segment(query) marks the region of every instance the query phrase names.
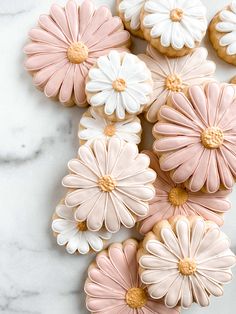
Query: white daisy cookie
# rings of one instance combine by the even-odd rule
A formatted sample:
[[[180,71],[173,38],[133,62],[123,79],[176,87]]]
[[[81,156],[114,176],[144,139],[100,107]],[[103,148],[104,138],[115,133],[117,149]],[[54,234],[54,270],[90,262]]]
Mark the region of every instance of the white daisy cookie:
[[[117,11],[124,24],[126,29],[130,31],[134,36],[139,36],[137,37],[143,38],[143,33],[141,29],[141,27],[140,16],[146,0],[117,0]]]
[[[121,121],[137,115],[139,114],[149,106],[152,92],[152,82],[151,73],[144,62],[134,55],[129,53],[119,53],[116,51],[112,51],[106,56],[100,57],[97,61],[96,65],[89,71],[86,87],[87,100],[93,108],[103,116],[105,115],[109,120],[116,121]]]
[[[97,231],[105,227],[109,232],[114,233],[120,230],[121,225],[130,228],[134,227],[138,217],[143,219],[148,213],[149,209],[148,202],[154,197],[155,191],[152,184],[155,180],[156,174],[153,170],[149,168],[150,159],[147,155],[138,153],[137,145],[112,137],[109,141],[99,139],[94,141],[93,146],[84,145],[80,146],[78,153],[78,157],[69,161],[68,166],[70,174],[64,177],[62,184],[69,189],[65,199],[65,204],[69,207],[75,207],[75,217],[77,221],[82,222],[86,221],[88,229],[92,231]]]
[[[236,1],[232,1],[229,5],[215,15],[210,24],[209,29],[209,36],[213,46],[215,49],[219,57],[225,61],[234,65],[236,65]]]
[[[101,230],[94,232],[88,230],[85,222],[78,222],[75,218],[75,208],[67,207],[63,201],[56,207],[55,212],[53,216],[52,227],[55,237],[56,235],[58,245],[66,247],[66,251],[70,254],[78,253],[83,255],[92,252],[97,252],[101,251],[104,247],[104,242],[111,239],[112,234],[105,230]]]
[[[203,5],[200,0],[193,0],[189,1],[183,0],[168,0],[164,1],[160,0],[147,0],[144,6],[144,10],[141,19],[141,26],[144,34],[144,38],[148,41],[158,50],[162,53],[170,57],[178,57],[183,56],[189,53],[200,44],[206,32],[207,28],[206,9]]]
[[[169,221],[164,220],[156,224],[152,232],[148,233],[143,242],[143,247],[138,253],[138,259],[140,267],[140,274],[141,280],[148,288],[149,295],[154,299],[163,299],[167,307],[172,308],[178,305],[184,308],[189,308],[194,302],[203,307],[210,305],[210,295],[218,297],[223,295],[223,285],[231,281],[232,277],[232,273],[231,268],[236,264],[236,257],[230,249],[230,241],[217,225],[200,217],[188,217],[179,216]]]
[[[90,107],[84,114],[81,119],[79,123],[79,130],[78,134],[79,140],[81,145],[85,144],[90,145],[97,139],[104,139],[108,140],[112,137],[118,138],[130,143],[139,144],[141,140],[141,135],[142,129],[139,117],[132,117],[129,119],[118,122],[113,122],[109,120],[105,117],[101,117],[94,109]]]

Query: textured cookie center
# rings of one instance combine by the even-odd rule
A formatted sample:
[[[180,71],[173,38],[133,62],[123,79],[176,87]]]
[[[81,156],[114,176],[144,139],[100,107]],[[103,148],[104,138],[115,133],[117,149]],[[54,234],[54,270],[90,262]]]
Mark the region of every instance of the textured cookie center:
[[[174,188],[172,188],[169,193],[168,198],[171,204],[175,206],[180,206],[184,204],[188,199],[188,194],[186,190],[178,187]]]
[[[189,276],[194,274],[196,272],[197,268],[196,263],[193,259],[188,258],[184,258],[186,259],[180,260],[178,267],[180,273],[185,276]]]
[[[88,58],[88,54],[89,52],[88,47],[81,42],[73,42],[69,47],[67,51],[67,56],[70,62],[73,63],[78,64],[83,62]]]
[[[115,91],[120,92],[124,91],[126,88],[126,83],[124,79],[120,78],[116,79],[113,83],[112,86]]]
[[[126,294],[126,303],[127,303],[129,307],[134,308],[134,309],[143,307],[146,304],[147,300],[147,296],[145,290],[141,288],[132,288],[128,290]]]
[[[106,192],[110,192],[114,190],[116,186],[116,182],[111,176],[107,175],[104,176],[98,179],[98,185],[102,191]]]
[[[104,130],[104,134],[107,136],[111,137],[115,135],[116,129],[115,124],[110,124],[106,126]]]
[[[170,75],[166,78],[165,83],[167,89],[172,91],[175,92],[181,92],[183,89],[182,79],[177,75],[176,74],[172,74]]]
[[[213,149],[218,148],[223,144],[224,140],[224,134],[222,130],[220,128],[216,127],[209,127],[202,132],[201,137],[202,144],[207,148],[209,149]]]
[[[77,225],[77,229],[80,231],[87,231],[87,226],[85,221],[81,222],[78,222]]]
[[[182,20],[183,16],[184,13],[182,9],[178,8],[171,10],[170,15],[170,19],[174,22],[180,22]]]

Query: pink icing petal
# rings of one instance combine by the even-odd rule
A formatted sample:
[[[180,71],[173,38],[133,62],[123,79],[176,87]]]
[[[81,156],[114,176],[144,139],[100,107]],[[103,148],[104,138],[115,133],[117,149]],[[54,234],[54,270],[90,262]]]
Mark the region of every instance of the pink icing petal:
[[[200,142],[200,139],[196,137],[184,136],[180,136],[176,137],[166,137],[155,141],[153,146],[155,151],[160,152],[167,152],[172,151],[186,147],[189,145],[191,145],[196,144]]]
[[[214,126],[216,122],[217,116],[217,105],[222,92],[220,88],[219,84],[215,83],[211,83],[205,88],[207,89],[206,96],[207,94],[208,112],[208,116],[209,126]]]
[[[79,25],[78,12],[78,7],[76,2],[74,1],[69,1],[66,3],[65,10],[65,11],[67,19],[67,23],[70,34],[73,42],[76,42],[78,38]]]
[[[93,47],[91,50],[91,56],[93,52],[95,52],[111,48],[116,49],[116,47],[127,44],[130,34],[122,30],[122,32],[116,32],[112,34],[106,38],[101,42],[93,46]],[[100,54],[103,55],[104,55],[104,53]]]
[[[89,298],[87,300],[87,309],[93,313],[99,313],[104,314],[105,312],[110,313],[118,313],[121,309],[123,310],[125,309],[127,305],[125,303],[123,299],[122,300],[116,299],[103,299],[95,298],[97,299]]]
[[[224,157],[221,152],[220,152],[216,154],[218,166],[220,178],[221,178],[221,182],[223,183],[224,187],[228,188],[226,189],[231,189],[233,186],[235,181],[233,177],[230,169]]]
[[[65,76],[70,66],[70,64],[68,63],[65,65],[60,69],[55,72],[50,78],[45,86],[44,91],[45,95],[48,97],[56,97],[56,96],[59,92],[61,86]]]
[[[85,288],[86,294],[87,294],[91,297],[103,299],[115,299],[115,300],[124,299],[124,291],[120,290],[122,289],[119,290],[119,286],[117,286],[117,289],[114,289],[115,282],[111,282],[113,287],[112,287],[105,285],[105,287],[102,281],[101,281],[102,278],[98,278],[101,280],[99,282],[96,281],[95,283],[90,282],[86,283]],[[107,296],[109,292],[109,298]]]
[[[56,24],[50,16],[44,14],[39,17],[39,21],[38,22],[40,26],[48,32],[50,33],[61,41],[65,43],[65,44],[69,44],[69,42],[65,35],[60,29],[57,24]]]
[[[96,207],[94,205],[93,207],[89,213],[87,217],[87,225],[89,230],[93,231],[97,231],[101,229],[103,225],[103,223],[105,216],[106,205],[108,196],[107,193],[102,193],[97,202]],[[93,193],[96,191],[90,191]],[[88,193],[90,192],[88,189]]]
[[[78,153],[78,155],[81,160],[97,177],[101,177],[102,175],[100,168],[99,168],[97,163],[93,152],[91,148],[87,146],[83,145],[79,148]]]
[[[194,86],[190,88],[189,87],[189,92],[194,108],[198,113],[204,125],[207,126],[208,122],[208,118],[207,105],[206,97],[203,89],[199,86]]]
[[[228,115],[229,110],[230,112],[230,107],[234,107],[235,106],[234,102],[235,98],[235,89],[233,86],[229,85],[227,85],[223,90],[220,103],[221,105],[218,111],[217,120],[217,124],[221,126],[222,124],[226,126],[228,126],[228,120],[233,117],[230,114]],[[226,122],[225,120],[226,118]]]
[[[159,122],[159,123],[155,125],[155,132],[162,135],[171,136],[186,135],[190,136],[194,136],[199,137],[199,133],[196,132],[196,131],[183,126],[175,125],[168,123]]]
[[[71,99],[72,93],[73,95],[74,81],[74,66],[71,64],[66,74],[61,86],[59,96],[59,101],[62,103],[68,103]]]
[[[53,4],[50,9],[50,14],[53,19],[56,23],[66,38],[69,43],[70,43],[73,41],[71,36],[70,31],[68,27],[68,23],[65,12],[64,8],[56,4]],[[78,14],[77,17],[78,19]]]
[[[106,167],[107,153],[106,144],[105,142],[101,140],[98,140],[94,142],[93,149],[95,158],[97,163],[100,170],[101,176],[107,175],[106,174]]]
[[[85,221],[92,210],[98,208],[100,199],[100,195],[99,191],[93,195],[94,196],[87,199],[81,204],[78,207],[75,212],[75,219],[79,221]]]
[[[94,182],[89,179],[82,177],[81,177],[77,175],[70,174],[63,178],[63,185],[70,188],[90,188],[95,187],[97,186],[96,182]]]
[[[134,287],[138,287],[138,283],[139,279],[138,272],[137,254],[137,251],[138,247],[137,243],[130,243],[124,246],[124,253],[127,264],[131,278],[131,286]]]
[[[223,225],[224,219],[223,221],[223,217],[217,214],[216,212],[212,211],[206,207],[204,207],[195,203],[196,204],[191,204],[191,202],[188,203],[189,207],[193,209],[194,213],[207,220],[215,222],[216,224],[220,226]]]
[[[223,147],[221,147],[221,152],[231,171],[233,176],[236,177],[236,153],[231,150],[228,143],[227,147],[225,143]]]
[[[116,189],[118,191],[123,195],[130,197],[133,199],[138,198],[142,201],[148,201],[152,199],[154,195],[154,191],[152,187],[148,186],[148,185],[144,187],[145,186],[139,185],[131,185],[133,186],[125,187],[120,187]],[[132,209],[135,211],[135,208]]]
[[[62,53],[53,54],[53,53],[48,54],[44,53],[46,54],[33,55],[29,57],[28,58],[25,63],[25,66],[28,71],[34,71],[42,69],[53,64],[55,64],[65,60],[65,53],[62,52]]]
[[[89,72],[86,69],[82,70],[83,65],[78,65],[75,67],[74,78],[74,95],[76,104],[82,106],[86,104],[85,85],[85,77],[83,73],[84,72]]]
[[[214,210],[214,211],[222,213],[227,211],[230,209],[231,205],[231,203],[225,199],[223,198],[218,197],[218,193],[210,194],[206,194],[206,196],[195,195],[194,193],[189,193],[189,201],[195,204],[201,205],[201,206],[206,208],[207,209]]]
[[[216,152],[213,150],[212,150],[210,155],[208,171],[209,176],[208,174],[206,181],[206,187],[208,192],[210,193],[214,193],[218,191],[220,186],[220,179],[217,162],[216,157]]]
[[[32,42],[25,46],[24,51],[27,54],[32,55],[30,54],[47,53],[45,54],[51,53],[65,52],[64,53],[67,51],[64,47],[60,47],[47,44],[43,43]]]
[[[163,92],[159,95],[159,91],[158,93],[154,88],[154,93],[157,94],[157,98],[155,98],[151,105],[151,106],[147,113],[147,120],[152,123],[156,122],[158,118],[158,114],[160,107],[166,104],[166,101],[169,93],[165,91]]]
[[[82,40],[83,36],[84,33],[87,28],[87,27],[91,22],[95,11],[95,7],[92,1],[88,0],[84,0],[81,5],[79,9],[79,30],[78,39],[79,41]]]
[[[65,199],[66,206],[70,207],[74,207],[80,204],[81,204],[87,200],[92,195],[97,195],[95,194],[99,191],[98,190],[97,188],[91,188],[89,189],[85,189],[87,190],[81,189],[75,190],[75,191],[68,194],[67,195]]]
[[[106,210],[105,222],[105,226],[108,231],[112,233],[116,233],[120,228],[120,221],[115,204],[114,200],[113,202],[114,197],[110,194],[107,199],[107,206],[106,206],[108,210]]]
[[[68,47],[68,43],[66,43],[60,40],[46,31],[40,28],[34,28],[30,30],[29,34],[29,38],[34,41],[51,45],[65,48],[66,50]]]

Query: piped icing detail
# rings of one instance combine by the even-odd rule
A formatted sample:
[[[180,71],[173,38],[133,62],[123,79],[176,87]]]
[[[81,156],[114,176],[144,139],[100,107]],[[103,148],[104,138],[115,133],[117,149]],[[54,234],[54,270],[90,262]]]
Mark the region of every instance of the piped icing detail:
[[[160,42],[163,47],[171,47],[177,50],[187,47],[191,49],[195,48],[197,43],[201,41],[207,29],[206,10],[200,0],[195,0],[189,4],[189,2],[184,0],[166,0],[165,2],[158,0],[157,1],[151,0],[147,0],[144,6],[144,12],[143,27],[150,29],[150,36],[153,38],[160,38]]]
[[[39,19],[39,24],[37,28],[33,28],[29,34],[31,42],[27,44],[24,50],[27,55],[25,66],[27,70],[33,73],[33,81],[36,86],[43,90],[47,97],[58,98],[61,103],[82,105],[86,104],[85,87],[85,80],[89,70],[100,56],[105,55],[111,50],[125,51],[129,42],[130,36],[128,32],[124,30],[120,18],[112,16],[108,8],[102,6],[96,9],[92,1],[88,0],[84,0],[79,7],[74,0],[69,0],[63,8],[56,4],[52,4],[49,15],[41,15]]]
[[[231,56],[236,54],[236,1],[232,1],[232,3],[225,9],[220,12],[219,15],[220,22],[217,23],[215,27],[218,32],[222,33],[222,36],[219,41],[220,46],[225,47],[227,47],[226,51],[227,55]]]
[[[74,216],[75,208],[71,208],[67,207],[63,202],[57,206],[53,220],[52,225],[52,230],[56,233],[57,241],[58,245],[62,246],[66,246],[66,250],[69,254],[73,254],[77,252],[81,254],[86,254],[90,252],[90,250],[97,252],[101,251],[103,249],[104,245],[103,241],[111,239],[112,234],[104,230],[101,230],[97,232],[93,232],[88,230],[85,222],[80,222],[76,221]]]
[[[98,254],[94,263],[89,267],[88,274],[88,278],[85,284],[85,292],[87,295],[86,301],[87,309],[93,313],[112,314],[110,313],[135,314],[179,314],[179,308],[168,309],[161,301],[151,299],[148,295],[146,287],[140,281],[138,274],[138,269],[137,254],[139,243],[135,240],[129,239],[122,244],[118,243],[112,244],[108,249],[108,251],[104,251]]]
[[[68,163],[68,167],[71,173],[63,179],[62,184],[66,187],[70,189],[65,198],[65,204],[69,207],[76,207],[75,214],[76,220],[81,222],[86,220],[88,229],[92,231],[97,231],[101,229],[104,223],[106,229],[113,233],[119,231],[121,223],[128,228],[134,227],[137,217],[144,218],[148,212],[148,201],[152,199],[154,195],[154,189],[152,185],[156,177],[155,172],[149,168],[149,157],[143,154],[139,154],[137,146],[131,143],[127,143],[117,138],[111,138],[108,142],[105,140],[95,140],[93,146],[82,145],[79,149],[77,159],[73,159]]]
[[[145,219],[139,223],[139,230],[143,235],[152,230],[154,224],[160,221],[181,215],[186,216],[200,216],[207,220],[213,221],[220,226],[223,225],[223,214],[230,210],[231,204],[227,198],[231,191],[231,190],[218,192],[210,194],[202,192],[195,193],[188,190],[182,185],[176,185],[171,178],[168,172],[163,172],[160,168],[158,157],[154,155],[154,153],[150,151],[144,151],[144,153],[148,155],[150,159],[150,167],[156,172],[157,176],[155,183],[154,181],[155,192],[155,196],[149,203],[149,213]],[[176,159],[176,163],[180,161],[180,159]]]
[[[136,31],[140,29],[140,15],[145,2],[145,0],[121,0],[121,1],[118,7],[119,13],[120,11],[123,15],[124,13],[124,18],[125,22],[129,22],[130,23],[130,27],[131,29]]]
[[[111,51],[108,56],[104,56],[99,58],[95,67],[89,71],[89,78],[86,86],[86,90],[88,94],[88,101],[95,109],[98,107],[104,107],[103,111],[108,117],[114,114],[117,120],[124,120],[127,114],[136,115],[141,112],[144,108],[149,103],[152,90],[151,74],[144,62],[138,59],[135,55],[127,53],[120,54],[115,51]]]
[[[211,222],[205,222],[201,217],[195,217],[187,218],[180,216],[169,223],[166,221],[162,221],[154,227],[153,231],[146,236],[143,242],[143,249],[138,253],[141,275],[141,280],[148,288],[149,295],[156,300],[164,298],[165,305],[170,308],[175,307],[178,303],[184,308],[188,308],[195,302],[204,307],[209,305],[211,295],[218,297],[223,295],[223,285],[231,281],[232,275],[231,268],[236,264],[236,257],[230,249],[230,243],[228,239],[218,226]]]
[[[171,177],[176,184],[184,183],[187,188],[193,192],[197,192],[203,188],[210,193],[214,193],[221,188],[230,189],[234,186],[236,174],[236,135],[235,131],[236,127],[236,109],[235,86],[227,84],[213,83],[209,83],[204,89],[199,86],[193,86],[189,88],[189,100],[183,93],[177,93],[172,95],[170,106],[162,106],[159,113],[160,120],[154,127],[153,131],[154,135],[157,139],[154,143],[154,151],[160,156],[164,154],[160,159],[160,166],[163,171],[171,171]]]
[[[89,108],[87,112],[83,116],[80,121],[80,126],[78,136],[81,141],[86,141],[86,145],[90,145],[97,139],[104,139],[108,140],[112,137],[115,137],[131,143],[138,144],[140,143],[140,137],[142,129],[140,121],[137,117],[133,117],[119,122],[112,122],[105,117],[101,117],[93,108]]]
[[[153,84],[153,95],[151,101],[151,105],[148,110],[147,115],[148,121],[153,122],[157,121],[160,107],[166,103],[169,96],[170,96],[175,92],[181,92],[186,88],[192,85],[200,85],[210,81],[214,80],[215,65],[214,62],[207,60],[208,51],[204,48],[198,48],[190,54],[186,56],[178,58],[169,58],[161,54],[154,48],[150,45],[148,45],[146,54],[139,55],[139,58],[146,63],[152,74]]]

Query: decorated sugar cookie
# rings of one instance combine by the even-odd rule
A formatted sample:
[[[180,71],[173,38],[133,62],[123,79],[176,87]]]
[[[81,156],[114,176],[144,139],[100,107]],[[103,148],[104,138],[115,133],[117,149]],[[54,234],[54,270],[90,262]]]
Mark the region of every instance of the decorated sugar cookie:
[[[171,171],[171,178],[176,184],[184,183],[187,188],[193,192],[203,189],[209,193],[214,193],[221,189],[231,189],[234,184],[236,176],[236,111],[235,86],[227,84],[209,83],[204,89],[199,86],[189,87],[188,94],[189,99],[182,93],[173,94],[169,101],[169,106],[162,106],[159,112],[159,122],[154,125],[153,133],[156,138],[153,148],[156,153],[161,156],[160,161],[160,166],[163,171]]]
[[[89,267],[88,274],[88,278],[85,284],[85,292],[87,296],[86,300],[87,308],[91,313],[114,314],[179,314],[179,308],[168,309],[161,301],[151,299],[148,295],[145,287],[140,281],[138,274],[138,265],[137,261],[138,241],[130,239],[121,244],[121,243],[112,244],[107,251],[104,251],[98,254],[94,263]]]
[[[107,56],[103,56],[98,59],[96,64],[89,72],[86,87],[87,99],[91,106],[102,115],[113,121],[120,121],[137,115],[147,108],[150,102],[150,97],[152,93],[152,83],[151,74],[145,63],[140,60],[137,56],[129,53],[119,53],[116,51],[111,51]]]
[[[45,95],[48,97],[59,99],[60,102],[68,106],[74,105],[83,106],[86,104],[85,88],[85,80],[89,70],[100,56],[105,55],[112,49],[120,51],[124,51],[129,44],[130,36],[128,32],[123,29],[122,23],[119,17],[112,17],[111,13],[108,8],[102,6],[96,10],[92,1],[88,0],[84,0],[79,7],[74,0],[69,0],[63,8],[56,4],[52,5],[49,15],[41,15],[38,22],[38,26],[32,29],[29,34],[30,42],[24,50],[27,55],[25,66],[28,71],[33,75],[33,81],[35,86],[44,91]]]
[[[183,0],[168,0],[164,1],[160,0],[147,0],[144,6],[144,11],[141,17],[142,28],[145,39],[150,42],[152,46],[153,46],[162,53],[170,57],[178,57],[186,55],[199,45],[206,32],[207,27],[206,10],[200,0],[189,1]]]
[[[79,123],[79,129],[78,136],[81,144],[86,144],[90,145],[97,139],[104,139],[108,140],[112,137],[116,137],[121,139],[127,142],[130,142],[135,144],[139,144],[141,140],[140,136],[141,136],[142,129],[141,124],[139,118],[135,117],[119,122],[112,122],[104,117],[102,117],[95,111],[90,107],[84,114]]]
[[[169,222],[165,220],[155,225],[154,229],[145,238],[143,242],[143,248],[139,252],[138,257],[140,268],[140,274],[141,280],[148,288],[148,292],[151,297],[155,299],[160,299],[164,298],[165,305],[170,308],[180,305],[184,308],[189,308],[194,302],[204,307],[209,305],[211,295],[218,297],[223,295],[223,285],[232,280],[232,273],[231,268],[236,264],[236,257],[230,249],[230,244],[229,240],[216,224],[209,221],[205,222],[201,217],[192,217],[188,219],[185,217],[180,216]]]
[[[231,78],[230,83],[235,85],[236,83],[236,76],[235,76]]]
[[[155,191],[152,184],[156,176],[155,172],[149,168],[150,159],[147,155],[139,154],[137,145],[123,141],[117,138],[112,138],[108,141],[104,140],[95,140],[93,146],[83,145],[79,148],[77,159],[73,159],[68,163],[68,167],[71,173],[64,178],[62,184],[70,190],[65,198],[65,204],[69,207],[76,207],[75,214],[76,220],[80,222],[87,221],[87,226],[89,230],[94,231],[100,230],[104,223],[106,229],[113,233],[119,231],[121,224],[128,228],[134,227],[137,217],[145,217],[149,211],[148,202],[153,198]]]
[[[236,1],[232,1],[229,5],[215,15],[210,24],[209,29],[209,36],[213,46],[220,58],[231,64],[236,65]]]
[[[153,94],[151,100],[151,105],[148,109],[146,116],[147,120],[153,123],[157,121],[158,113],[159,110],[162,105],[166,104],[168,97],[174,93],[183,91],[191,85],[200,85],[208,81],[212,81],[216,67],[214,62],[207,60],[208,51],[204,48],[198,48],[188,55],[180,58],[169,58],[161,54],[154,48],[150,45],[148,45],[146,54],[139,55],[139,58],[146,63],[152,74],[153,84]]]
[[[167,172],[163,172],[160,168],[158,159],[153,152],[149,151],[144,152],[150,157],[150,167],[156,172],[157,176],[154,186],[156,191],[155,197],[149,202],[150,208],[148,216],[143,220],[141,222],[139,226],[139,230],[142,234],[146,234],[147,232],[151,231],[155,224],[160,221],[181,215],[186,216],[200,216],[207,220],[211,220],[220,226],[223,224],[223,214],[229,210],[232,204],[227,199],[227,197],[231,191],[220,191],[212,194],[200,192],[196,193],[189,191],[182,185],[175,184],[172,180]]]
[[[122,20],[127,30],[128,30],[134,35],[143,38],[143,34],[141,29],[140,16],[144,5],[146,0],[117,0],[117,9],[118,13]]]
[[[66,246],[66,251],[70,254],[78,253],[81,254],[86,254],[92,251],[97,252],[101,251],[104,247],[104,241],[111,239],[111,233],[104,230],[101,230],[97,232],[93,232],[88,230],[85,222],[80,222],[76,221],[74,216],[75,208],[71,208],[66,206],[63,200],[57,207],[55,213],[53,217],[52,228],[57,238],[58,245],[62,246]]]

